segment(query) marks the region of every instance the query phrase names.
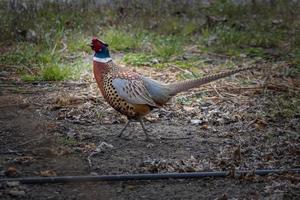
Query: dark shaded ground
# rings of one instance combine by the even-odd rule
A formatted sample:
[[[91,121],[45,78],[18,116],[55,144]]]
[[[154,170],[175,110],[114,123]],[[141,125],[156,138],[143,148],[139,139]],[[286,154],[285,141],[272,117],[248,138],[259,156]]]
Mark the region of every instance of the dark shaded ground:
[[[170,104],[148,116],[146,124],[151,130],[153,141],[146,143],[141,127],[137,124],[131,125],[123,139],[114,137],[124,125],[125,119],[104,103],[89,73],[77,82],[49,82],[28,84],[18,81],[15,75],[15,69],[2,67],[1,76],[0,105],[0,165],[1,177],[70,175],[144,173],[223,170],[236,169],[263,169],[267,168],[286,169],[299,167],[299,115],[295,114],[284,118],[276,112],[282,107],[274,108],[274,102],[283,95],[288,95],[291,99],[297,96],[299,89],[297,83],[287,88],[281,75],[280,66],[275,67],[274,74],[267,74],[263,69],[252,73],[247,72],[192,91],[176,98]],[[89,183],[38,185],[0,184],[0,198],[5,199],[175,199],[214,199],[218,198],[231,199],[299,199],[299,175],[286,174],[261,177],[255,176],[236,178],[189,180],[149,181],[113,183]],[[139,71],[160,80],[173,81],[181,69],[173,68],[162,70],[154,70],[150,68],[140,68]],[[270,80],[269,84],[260,84],[266,77]],[[91,167],[87,159],[93,152],[97,153],[90,157]],[[243,79],[247,83],[240,84]]]

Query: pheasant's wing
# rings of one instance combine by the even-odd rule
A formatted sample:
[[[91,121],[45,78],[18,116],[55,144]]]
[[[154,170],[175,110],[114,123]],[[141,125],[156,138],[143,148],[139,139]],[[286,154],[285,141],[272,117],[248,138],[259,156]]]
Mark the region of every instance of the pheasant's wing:
[[[151,97],[157,104],[162,105],[166,103],[171,97],[170,93],[171,91],[168,85],[164,84],[146,77],[142,77],[143,81],[145,87],[149,93]]]
[[[136,77],[132,76],[128,77],[116,76],[118,77],[113,78],[112,84],[113,86],[116,90],[119,96],[126,100],[128,102],[132,104],[146,104],[154,107],[158,107],[158,104],[154,102],[154,101],[146,88],[143,81],[140,76],[136,76]]]

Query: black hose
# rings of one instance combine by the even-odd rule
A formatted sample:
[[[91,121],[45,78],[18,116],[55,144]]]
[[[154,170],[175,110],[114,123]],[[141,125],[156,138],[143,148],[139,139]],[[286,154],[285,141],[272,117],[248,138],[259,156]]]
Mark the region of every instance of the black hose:
[[[31,184],[40,183],[60,183],[75,182],[98,181],[121,181],[144,180],[151,180],[174,179],[188,179],[193,178],[214,177],[216,178],[221,177],[225,177],[231,174],[230,172],[226,171],[220,171],[218,172],[201,172],[179,173],[174,173],[152,174],[133,174],[113,175],[79,176],[66,176],[44,177],[34,177],[12,178],[6,178],[0,179],[0,182],[17,181],[23,183]],[[290,172],[300,174],[300,167],[295,169],[287,170],[257,170],[253,171],[249,170],[241,171],[236,171],[234,175],[245,175],[250,173],[262,176],[273,173],[273,174],[277,174]]]

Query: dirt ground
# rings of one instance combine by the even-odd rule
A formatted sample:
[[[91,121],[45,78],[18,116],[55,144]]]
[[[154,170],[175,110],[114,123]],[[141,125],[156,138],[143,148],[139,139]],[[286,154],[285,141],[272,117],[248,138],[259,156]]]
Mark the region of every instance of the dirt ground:
[[[146,125],[150,132],[152,141],[147,142],[139,124],[133,122],[121,139],[116,136],[127,120],[117,113],[105,103],[95,84],[90,71],[86,72],[79,81],[24,83],[18,79],[16,68],[1,66],[0,109],[0,177],[54,176],[69,175],[155,173],[205,171],[239,169],[288,169],[300,167],[299,149],[300,115],[287,118],[274,114],[282,108],[273,106],[276,99],[282,96],[295,97],[299,91],[299,82],[290,77],[287,81],[282,75],[281,64],[269,66],[265,64],[261,69],[236,75],[177,96],[166,106],[158,110],[154,110],[146,119]],[[219,178],[209,178],[194,180],[179,180],[112,182],[30,185],[15,183],[0,183],[0,199],[300,199],[300,175],[292,174]],[[176,80],[176,74],[183,73],[181,69],[171,67],[161,70],[144,67],[135,70],[159,80],[167,82]],[[263,67],[272,67],[272,74]],[[216,69],[205,69],[208,74]],[[286,86],[291,80],[295,82]]]

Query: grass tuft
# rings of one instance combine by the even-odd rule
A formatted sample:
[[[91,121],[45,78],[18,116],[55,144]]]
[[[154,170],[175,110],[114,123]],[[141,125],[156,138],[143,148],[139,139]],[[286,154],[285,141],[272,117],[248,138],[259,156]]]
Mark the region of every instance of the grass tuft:
[[[126,64],[135,65],[149,65],[157,67],[165,67],[177,61],[176,65],[185,68],[190,68],[196,63],[185,60],[181,63],[175,56],[192,53],[185,50],[196,43],[202,51],[219,53],[235,57],[259,57],[263,59],[273,60],[280,59],[296,66],[295,70],[291,70],[290,74],[296,74],[299,70],[300,59],[299,14],[300,3],[296,1],[287,1],[279,0],[272,3],[256,1],[240,4],[230,0],[214,1],[207,5],[197,2],[192,3],[188,1],[179,5],[171,1],[159,1],[159,7],[148,1],[129,1],[121,6],[121,11],[117,3],[103,3],[108,9],[91,8],[89,1],[82,1],[80,8],[75,5],[60,3],[53,1],[46,1],[37,6],[34,1],[16,2],[15,8],[9,9],[9,4],[1,2],[0,37],[1,50],[0,59],[1,64],[28,68],[25,74],[21,73],[22,79],[27,81],[36,80],[64,80],[76,77],[83,59],[86,54],[93,54],[88,45],[92,35],[96,35],[109,44],[110,50],[126,52],[123,60]],[[136,8],[142,8],[137,13]]]
[[[114,51],[124,51],[135,50],[141,48],[143,40],[142,41],[143,36],[131,33],[130,33],[124,30],[122,30],[111,28],[104,33],[103,38],[104,41],[109,44],[110,49]]]
[[[151,55],[152,54],[142,53],[129,53],[124,56],[123,61],[127,64],[133,65],[136,66],[149,66],[154,63],[155,56]]]
[[[40,75],[42,80],[49,81],[59,81],[64,80],[70,77],[71,77],[72,73],[71,69],[68,67],[56,64],[52,64],[47,66],[43,68],[42,67],[41,73]]]
[[[154,40],[153,49],[152,51],[154,55],[162,58],[166,60],[173,56],[182,54],[184,52],[184,48],[182,39],[175,37],[170,36],[168,37],[158,37]]]

